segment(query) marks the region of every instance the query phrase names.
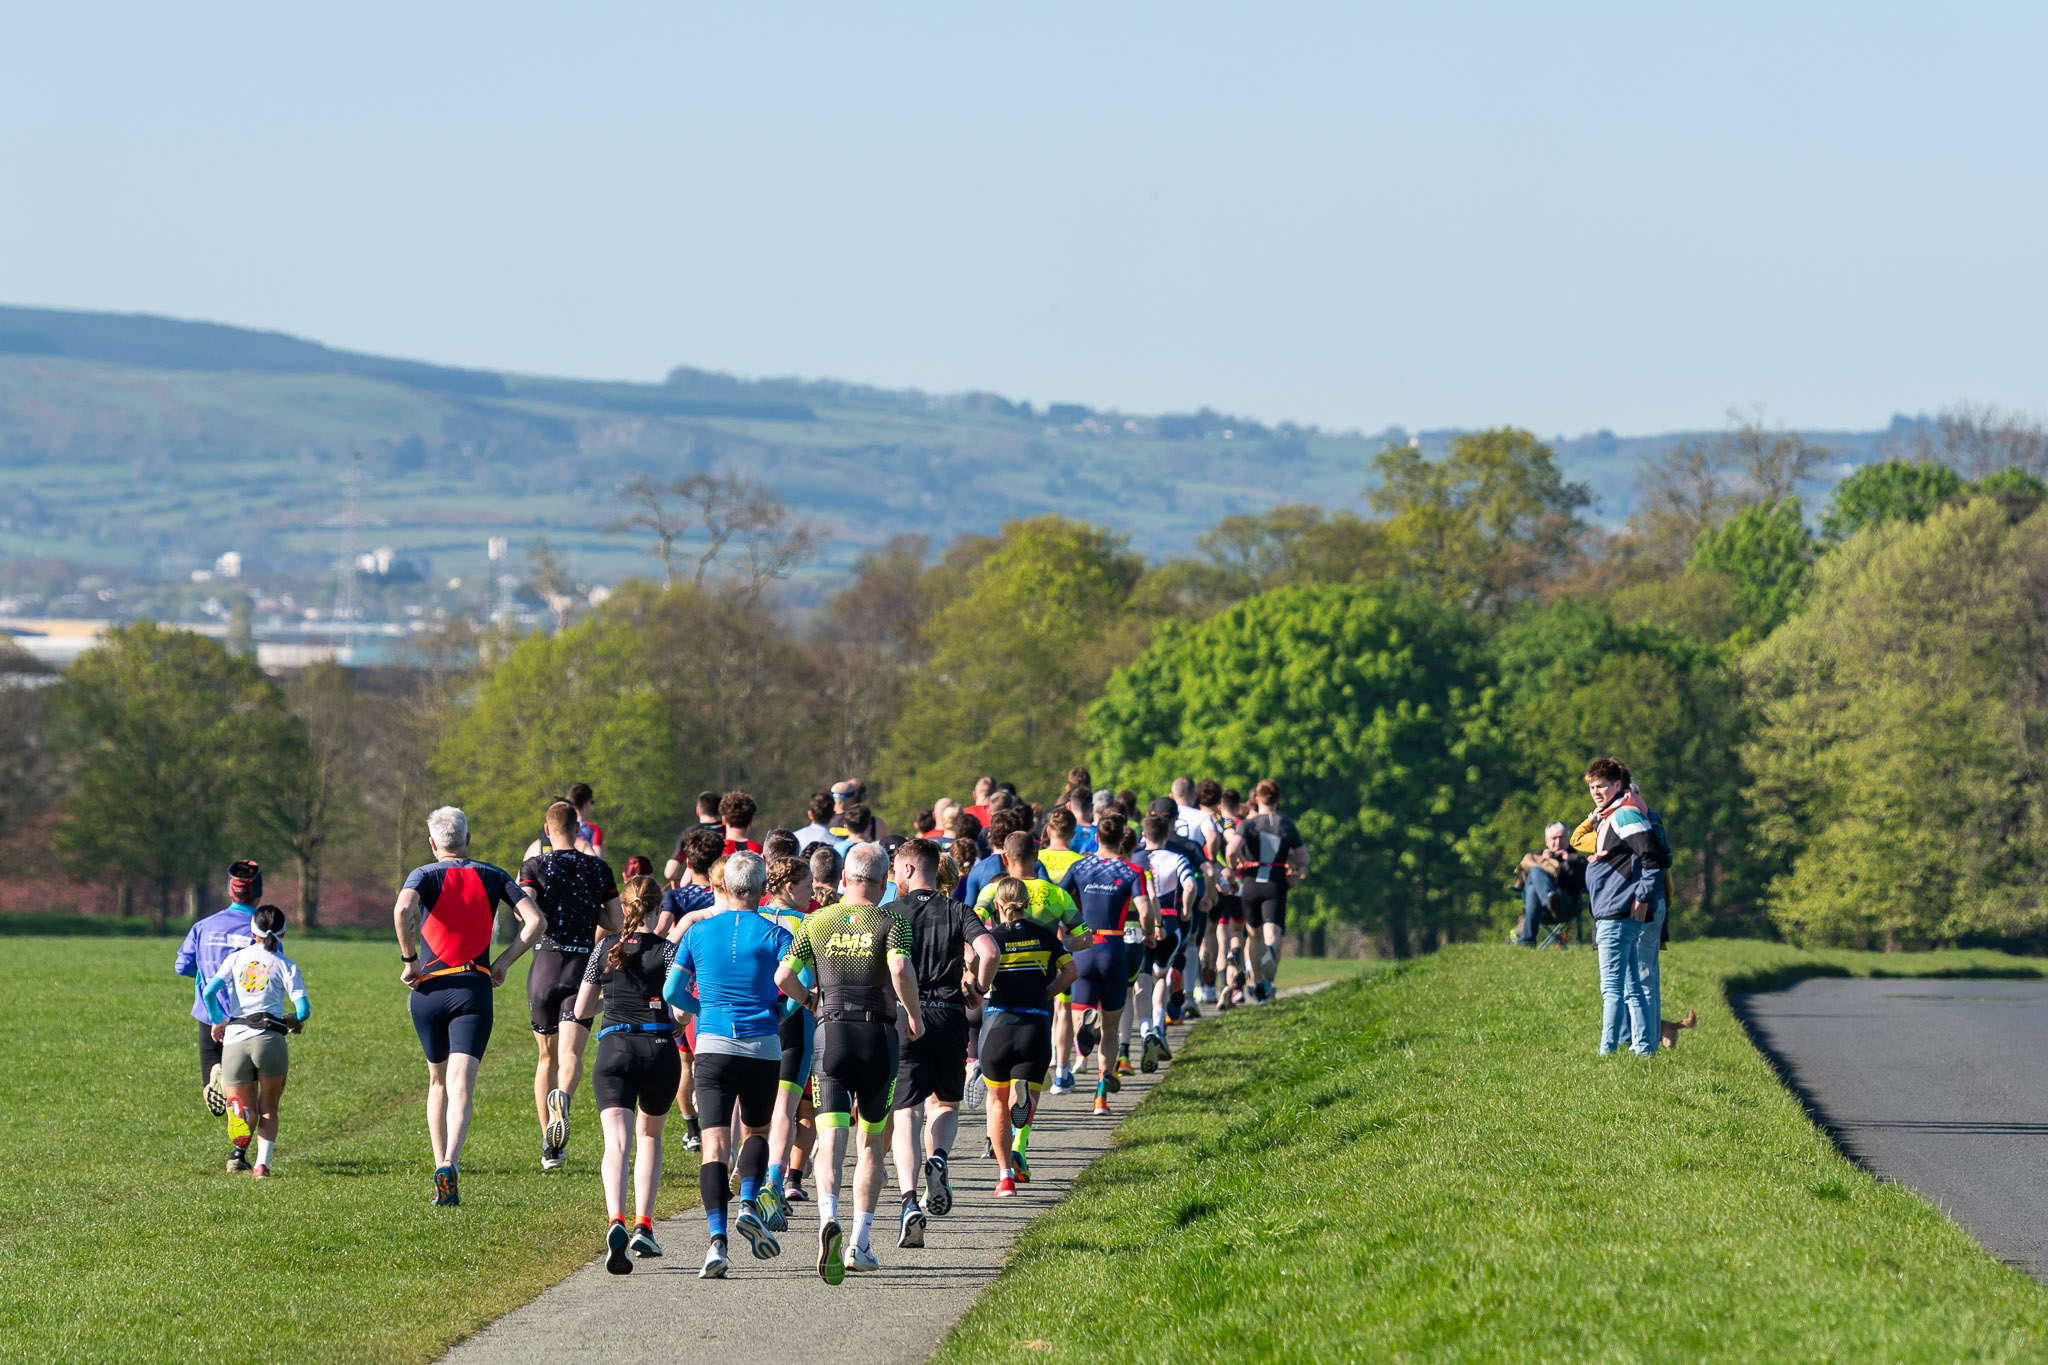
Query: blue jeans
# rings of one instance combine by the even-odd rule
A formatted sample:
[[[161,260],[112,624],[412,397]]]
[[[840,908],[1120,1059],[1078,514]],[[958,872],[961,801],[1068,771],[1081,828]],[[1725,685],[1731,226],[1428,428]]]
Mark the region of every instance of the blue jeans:
[[[1653,1037],[1650,1050],[1654,1052],[1661,1046],[1661,987],[1659,955],[1662,932],[1668,913],[1668,903],[1661,898],[1656,904],[1650,921],[1642,925],[1637,954],[1637,974],[1641,984]],[[1634,1038],[1625,1018],[1620,1046],[1630,1046]]]
[[[1658,1044],[1658,1020],[1645,993],[1641,957],[1642,945],[1646,936],[1652,953],[1650,972],[1654,980],[1656,936],[1662,920],[1656,916],[1642,924],[1628,917],[1595,921],[1594,931],[1603,1008],[1599,1054],[1605,1055],[1634,1040],[1633,1050],[1639,1055],[1654,1055]]]
[[[1555,889],[1555,883],[1549,874],[1538,867],[1530,867],[1526,873],[1524,891],[1524,915],[1517,943],[1526,946],[1533,946],[1537,941],[1538,929],[1550,895]]]

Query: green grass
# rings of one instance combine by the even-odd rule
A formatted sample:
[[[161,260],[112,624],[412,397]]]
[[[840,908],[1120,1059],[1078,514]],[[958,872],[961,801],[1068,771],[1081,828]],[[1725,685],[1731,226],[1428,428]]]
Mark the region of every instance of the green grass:
[[[189,981],[170,972],[175,939],[9,938],[0,958],[0,1027],[15,1051],[0,1109],[10,1171],[0,1182],[0,1360],[237,1359],[348,1361],[431,1360],[451,1342],[539,1293],[596,1253],[604,1206],[595,1168],[601,1145],[586,1080],[567,1170],[542,1176],[531,1096],[533,1045],[524,1010],[524,963],[498,995],[494,1038],[481,1074],[478,1115],[464,1159],[461,1209],[430,1208],[431,1160],[424,1127],[425,1074],[390,945],[318,940],[297,943],[315,1014],[293,1050],[273,1180],[261,1183],[224,1173],[225,1125],[200,1105]],[[672,1141],[661,1213],[696,1204],[696,1162]]]
[[[1784,1089],[1728,1011],[1723,992],[1821,974],[2043,975],[2048,964],[1990,953],[1816,954],[1760,943],[1688,942],[1665,957],[1665,1015],[1698,1007],[1700,1027],[1657,1060],[1593,1056],[1599,1008],[1591,955],[1463,946],[1342,984],[1314,996],[1205,1022],[1180,1052],[1168,1078],[1123,1125],[1115,1148],[1017,1242],[1010,1266],[943,1343],[938,1359],[1170,1360],[1591,1360],[1928,1361],[2041,1359],[2048,1351],[2048,1292],[1982,1252],[1965,1233],[1908,1189],[1873,1179],[1840,1155]]]
[[[1278,965],[1275,978],[1276,985],[1282,989],[1321,982],[1345,980],[1392,964],[1373,959],[1293,957],[1283,956]]]

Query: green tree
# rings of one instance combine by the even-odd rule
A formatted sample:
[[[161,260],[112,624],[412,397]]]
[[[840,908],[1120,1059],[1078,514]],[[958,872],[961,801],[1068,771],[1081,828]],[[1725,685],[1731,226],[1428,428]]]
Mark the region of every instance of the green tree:
[[[1734,638],[1743,645],[1765,637],[1796,610],[1803,596],[1814,557],[1814,542],[1803,521],[1799,499],[1786,497],[1750,506],[1699,538],[1687,568],[1723,574],[1732,582],[1731,599],[1744,624]]]
[[[74,764],[74,781],[55,839],[60,853],[81,879],[108,875],[154,887],[153,921],[159,932],[167,925],[173,888],[185,885],[190,909],[197,909],[199,891],[230,861],[230,834],[256,780],[278,762],[290,762],[304,740],[303,728],[287,710],[282,693],[245,657],[232,657],[216,642],[189,632],[140,622],[111,630],[103,643],[78,656],[55,690],[53,739]]]
[[[1496,619],[1514,602],[1532,596],[1541,583],[1559,576],[1579,560],[1586,526],[1579,514],[1592,500],[1587,486],[1564,480],[1550,448],[1526,430],[1501,428],[1455,438],[1445,459],[1432,462],[1415,447],[1387,445],[1372,460],[1381,482],[1368,492],[1372,508],[1387,515],[1384,545],[1409,576],[1449,600]]]
[[[1414,589],[1380,584],[1285,588],[1246,601],[1199,624],[1168,624],[1145,654],[1115,673],[1086,718],[1095,775],[1144,792],[1163,792],[1175,776],[1213,776],[1244,788],[1267,776],[1281,781],[1287,809],[1311,848],[1312,875],[1301,896],[1304,928],[1342,917],[1381,934],[1397,956],[1462,927],[1475,886],[1463,848],[1485,813],[1485,732],[1476,720],[1483,673],[1479,628],[1467,612]]]
[[[367,747],[369,715],[350,669],[327,661],[310,666],[284,687],[288,705],[301,730],[249,784],[242,814],[250,832],[290,859],[298,874],[297,923],[317,928],[324,867],[330,848],[364,829],[362,757]]]
[[[1143,640],[1125,607],[1143,566],[1119,534],[1085,523],[1049,516],[1006,524],[999,546],[966,570],[963,592],[932,619],[927,629],[930,655],[913,676],[902,709],[876,767],[888,813],[898,817],[944,793],[965,794],[979,774],[991,773],[1015,782],[1028,796],[1054,800],[1083,745],[1079,731],[1082,711],[1099,693],[1112,669],[1136,653]]]
[[[1952,470],[1940,464],[1892,460],[1863,466],[1843,479],[1836,487],[1822,521],[1822,539],[1831,545],[1869,527],[1899,522],[1918,522],[1964,491],[1963,479]]]
[[[1803,942],[1916,944],[2039,931],[2048,921],[2041,885],[2048,840],[2048,734],[2039,680],[2048,673],[2048,520],[2039,512],[2017,523],[1991,498],[1941,508],[1918,524],[1894,522],[1852,538],[1821,562],[1809,606],[1745,658],[1743,667],[1761,701],[1761,723],[1746,750],[1758,845],[1781,869],[1771,886],[1770,912],[1787,937]]]

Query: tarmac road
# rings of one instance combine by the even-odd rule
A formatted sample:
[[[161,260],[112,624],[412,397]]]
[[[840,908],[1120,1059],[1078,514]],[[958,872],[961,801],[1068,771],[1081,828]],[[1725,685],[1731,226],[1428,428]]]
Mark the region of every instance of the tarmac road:
[[[1736,997],[1735,1010],[1845,1152],[1874,1173],[1907,1184],[1949,1214],[1994,1255],[2039,1279],[2048,1280],[2048,981],[1816,978],[1783,990]]]

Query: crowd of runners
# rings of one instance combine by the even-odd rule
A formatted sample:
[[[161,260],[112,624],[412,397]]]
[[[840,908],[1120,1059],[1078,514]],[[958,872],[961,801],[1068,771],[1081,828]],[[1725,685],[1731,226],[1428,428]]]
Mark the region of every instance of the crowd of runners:
[[[535,954],[526,978],[541,1168],[566,1165],[576,1096],[587,1068],[601,1130],[606,1266],[617,1275],[662,1252],[653,1232],[668,1116],[681,1109],[685,1149],[696,1153],[708,1244],[700,1275],[725,1277],[735,1237],[755,1260],[779,1257],[795,1204],[817,1203],[817,1272],[829,1285],[878,1267],[872,1232],[894,1159],[898,1248],[923,1247],[931,1218],[951,1213],[961,1109],[983,1109],[994,1199],[1031,1180],[1030,1139],[1043,1097],[1073,1093],[1092,1076],[1092,1115],[1113,1117],[1124,1077],[1171,1060],[1168,1025],[1273,997],[1289,889],[1308,874],[1308,853],[1273,780],[1259,781],[1246,801],[1214,780],[1179,780],[1155,798],[1095,789],[1085,768],[1074,768],[1058,801],[1035,807],[995,778],[980,778],[966,803],[941,799],[900,836],[868,808],[863,784],[846,780],[812,798],[798,827],[757,830],[759,809],[747,792],[705,793],[657,877],[651,858],[635,855],[614,875],[587,784],[548,806],[517,875],[472,859],[465,812],[443,806],[426,821],[433,860],[408,875],[393,912],[404,984],[429,1075],[427,1114],[435,1205],[460,1205],[460,1157],[472,1119],[477,1070],[493,1032],[494,994],[521,955]],[[261,868],[245,861],[230,870],[231,907],[194,924],[176,968],[195,979],[203,1099],[230,1123],[230,1169],[268,1176],[288,1062],[286,1036],[304,1026],[310,1008],[299,970],[281,951],[285,916],[262,901]],[[512,933],[495,953],[502,912]]]

